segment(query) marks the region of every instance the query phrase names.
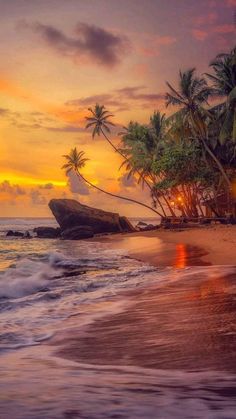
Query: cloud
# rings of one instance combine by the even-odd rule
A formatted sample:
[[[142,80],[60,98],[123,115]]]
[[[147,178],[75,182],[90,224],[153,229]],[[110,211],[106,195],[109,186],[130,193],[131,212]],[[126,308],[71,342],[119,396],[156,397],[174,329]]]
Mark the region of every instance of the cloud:
[[[198,27],[202,26],[206,26],[210,24],[210,25],[215,23],[216,22],[218,18],[218,14],[215,12],[210,12],[208,13],[203,15],[197,16],[196,15],[193,19],[193,24]]]
[[[59,127],[54,126],[54,127],[47,127],[45,128],[49,131],[56,132],[70,133],[79,132],[85,132],[85,128],[76,126],[74,125],[66,125]]]
[[[167,35],[162,36],[158,35],[156,36],[149,36],[144,45],[139,48],[140,52],[145,56],[150,56],[150,57],[154,56],[159,55],[160,51],[160,49],[162,46],[166,47],[173,44],[177,42],[177,38]]]
[[[89,96],[68,101],[66,103],[67,106],[76,107],[87,107],[91,106],[92,107],[97,103],[105,105],[107,107],[111,107],[116,112],[120,112],[129,110],[130,108],[147,106],[154,107],[161,104],[165,100],[165,95],[161,93],[144,93],[143,90],[146,89],[146,86],[141,85],[139,86],[128,86],[118,89],[114,90],[108,94],[107,93]]]
[[[30,195],[31,201],[33,205],[46,205],[47,203],[47,199],[44,197],[40,191],[36,189],[32,189],[30,193]]]
[[[235,31],[235,25],[233,24],[223,24],[219,25],[218,24],[215,28],[214,26],[214,32],[221,34],[234,33]]]
[[[35,130],[44,129],[48,131],[54,132],[71,133],[76,133],[85,132],[85,127],[79,127],[76,122],[74,125],[73,122],[71,125],[70,123],[61,125],[55,118],[48,117],[47,115],[41,112],[15,112],[10,109],[0,108],[0,117],[5,118],[9,123],[11,125],[19,129],[26,131],[31,130]],[[67,114],[74,113],[71,112],[67,110]]]
[[[74,31],[74,36],[68,36],[60,30],[52,26],[39,23],[28,24],[21,22],[21,26],[32,30],[42,38],[52,49],[60,54],[69,58],[76,62],[79,58],[84,57],[96,62],[102,66],[111,67],[117,65],[125,54],[129,51],[131,46],[129,41],[125,36],[116,34],[97,26],[79,22]],[[79,62],[81,65],[81,60]]]
[[[208,36],[212,37],[216,35],[219,35],[218,39],[223,39],[222,36],[226,36],[235,33],[235,25],[230,23],[231,24],[225,23],[221,23],[215,24],[218,19],[218,15],[216,12],[212,12],[205,15],[195,17],[193,20],[193,23],[195,27],[192,29],[192,34],[195,39],[199,41],[204,41]]]
[[[235,7],[236,5],[236,0],[227,0],[227,6],[230,7]]]
[[[17,184],[13,184],[13,185],[7,180],[6,180],[1,183],[0,184],[0,193],[6,194],[17,197],[18,196],[25,195],[25,190],[18,185]]]
[[[122,189],[122,187],[128,188],[126,187],[131,188],[132,188],[136,186],[136,182],[133,176],[127,177],[127,174],[126,174],[122,175],[122,176],[118,178],[119,183]]]
[[[113,95],[109,94],[99,94],[97,95],[93,95],[83,98],[72,100],[66,102],[65,105],[70,106],[90,106],[96,103],[101,103],[106,105],[107,106],[119,106],[120,104],[121,103],[117,100],[113,99]]]
[[[199,41],[203,41],[207,38],[208,34],[206,31],[198,29],[193,29],[192,32],[194,38]]]
[[[72,171],[67,174],[68,179],[68,186],[71,192],[75,194],[84,195],[89,195],[90,193],[88,186],[85,183],[82,179],[80,180],[78,176],[73,172]]]
[[[121,95],[121,96],[130,99],[128,100],[133,100],[151,102],[155,102],[160,100],[164,100],[165,96],[164,94],[156,93],[140,93],[140,90],[142,90],[146,88],[145,86],[133,86],[131,87],[126,87],[116,90],[117,93]]]
[[[39,189],[50,190],[54,188],[54,185],[51,183],[46,183],[48,184],[41,185],[40,184]]]
[[[0,108],[0,117],[4,117],[8,115],[9,111],[9,110],[4,108]]]

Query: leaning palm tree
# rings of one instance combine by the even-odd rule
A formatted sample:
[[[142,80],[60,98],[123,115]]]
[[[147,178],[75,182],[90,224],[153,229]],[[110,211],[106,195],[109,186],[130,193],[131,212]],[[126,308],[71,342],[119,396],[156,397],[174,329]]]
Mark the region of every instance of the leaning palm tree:
[[[207,125],[205,122],[207,117],[213,117],[207,110],[203,108],[203,105],[207,103],[208,98],[212,92],[212,89],[208,87],[206,80],[203,78],[198,78],[195,74],[195,68],[182,72],[180,71],[179,85],[176,90],[171,84],[167,82],[167,86],[169,87],[169,91],[166,95],[166,106],[172,105],[180,107],[184,125],[188,127],[192,131],[194,138],[201,141],[206,151],[214,161],[229,188],[231,187],[230,181],[221,163],[212,151],[207,142],[208,138],[208,130]]]
[[[66,163],[62,166],[62,169],[66,170],[66,174],[70,173],[71,171],[75,172],[77,176],[90,186],[101,192],[102,192],[110,196],[131,202],[142,206],[154,212],[159,216],[163,216],[160,213],[153,208],[145,204],[130,198],[125,197],[108,192],[95,185],[88,180],[82,175],[80,170],[84,167],[86,163],[89,159],[85,158],[85,153],[82,151],[78,152],[76,147],[72,149],[71,149],[70,153],[67,155],[62,156],[66,159]]]

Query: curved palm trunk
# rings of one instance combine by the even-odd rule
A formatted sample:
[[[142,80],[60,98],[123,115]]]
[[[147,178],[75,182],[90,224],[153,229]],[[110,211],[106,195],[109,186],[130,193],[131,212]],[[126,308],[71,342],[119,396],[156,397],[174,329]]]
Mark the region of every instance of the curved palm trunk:
[[[104,137],[109,143],[115,151],[119,154],[120,154],[121,157],[125,159],[124,160],[128,162],[129,161],[125,155],[112,143],[105,133],[101,127],[101,131]],[[144,183],[148,186],[151,191],[152,188],[150,184],[149,184],[145,178],[143,178]],[[141,176],[142,176],[138,170],[137,169],[137,173]]]
[[[142,206],[152,211],[159,216],[162,217],[162,214],[161,214],[157,211],[151,207],[145,204],[130,198],[127,198],[122,196],[116,195],[112,193],[105,191],[97,186],[93,184],[85,178],[84,177],[80,172],[76,172],[77,176],[81,177],[84,181],[85,182],[92,187],[110,196],[118,198],[134,203]]]
[[[102,128],[101,127],[101,131],[104,137],[112,147],[124,160],[128,162],[128,160],[126,156],[113,144],[107,136]],[[145,178],[143,177],[142,176],[138,170],[137,171],[137,172],[142,178],[145,184],[150,190],[152,193],[152,188],[151,186]],[[158,197],[156,197],[156,199],[163,212],[163,215],[166,216],[165,212],[161,203]],[[143,204],[141,203],[140,203],[141,205]]]
[[[195,125],[197,129],[196,131],[200,134],[200,139],[202,142],[208,154],[209,154],[216,164],[225,181],[229,188],[230,191],[231,189],[231,184],[229,179],[222,165],[218,159],[207,144],[204,138],[204,133],[201,128],[201,126],[197,118],[195,119],[191,112],[190,115],[192,122],[193,126]]]
[[[215,162],[225,181],[229,188],[230,191],[231,189],[231,183],[223,167],[220,162],[211,150],[204,139],[202,137],[201,140],[203,143],[205,148],[208,153],[212,158]]]

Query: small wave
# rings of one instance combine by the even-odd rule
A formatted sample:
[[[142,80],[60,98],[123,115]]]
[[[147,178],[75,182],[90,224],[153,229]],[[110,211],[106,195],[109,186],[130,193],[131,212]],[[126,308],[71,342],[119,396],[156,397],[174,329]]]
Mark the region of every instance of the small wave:
[[[30,259],[23,259],[18,262],[15,266],[10,268],[1,275],[0,282],[0,298],[19,298],[39,291],[44,289],[50,284],[50,280],[58,274],[58,268],[54,264],[54,259],[49,259],[49,263],[37,262]]]

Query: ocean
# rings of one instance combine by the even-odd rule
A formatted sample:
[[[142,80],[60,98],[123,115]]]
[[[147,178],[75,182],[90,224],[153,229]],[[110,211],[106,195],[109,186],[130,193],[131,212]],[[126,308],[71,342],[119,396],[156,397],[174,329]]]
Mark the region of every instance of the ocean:
[[[208,266],[176,268],[172,266],[153,266],[132,258],[124,247],[111,248],[107,241],[70,241],[39,239],[26,239],[5,237],[7,230],[31,231],[37,226],[57,226],[53,219],[20,218],[16,219],[0,219],[0,418],[38,418],[115,418],[236,418],[236,375],[235,342],[236,336],[235,313],[235,266]]]

